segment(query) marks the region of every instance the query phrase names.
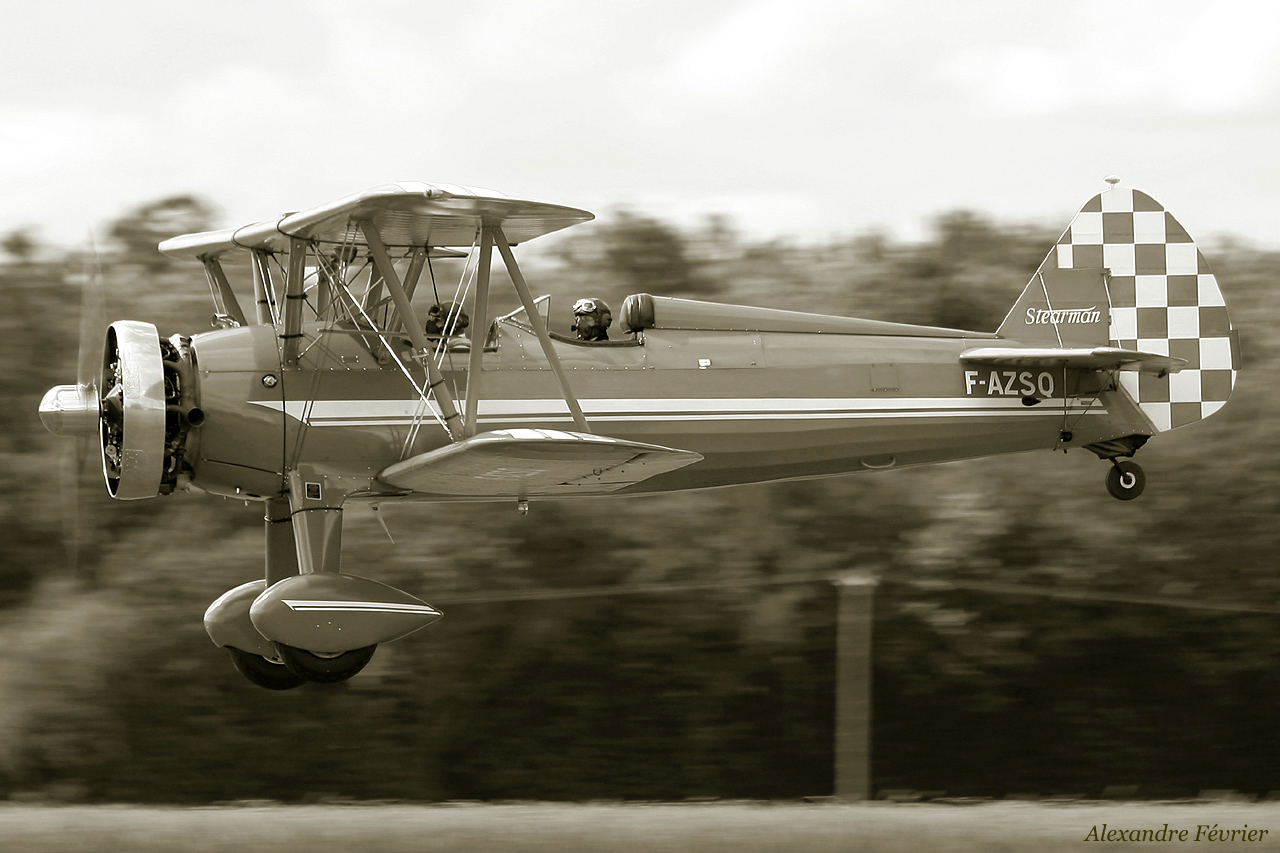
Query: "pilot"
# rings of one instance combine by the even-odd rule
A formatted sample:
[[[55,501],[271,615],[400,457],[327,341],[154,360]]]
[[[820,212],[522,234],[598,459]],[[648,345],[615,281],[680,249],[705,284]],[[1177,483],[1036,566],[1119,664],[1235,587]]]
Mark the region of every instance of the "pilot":
[[[577,332],[577,339],[585,341],[608,341],[607,330],[612,321],[612,315],[609,306],[602,300],[598,298],[581,298],[573,306],[574,322],[570,329]]]
[[[469,325],[469,316],[453,302],[433,305],[428,311],[425,324],[425,334],[433,336],[444,336],[446,332],[446,325],[452,320],[449,335],[451,340],[462,338]]]

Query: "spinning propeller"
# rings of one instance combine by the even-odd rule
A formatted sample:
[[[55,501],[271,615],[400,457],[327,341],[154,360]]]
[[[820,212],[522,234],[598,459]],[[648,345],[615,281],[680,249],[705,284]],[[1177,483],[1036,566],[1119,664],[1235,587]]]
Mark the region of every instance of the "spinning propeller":
[[[151,323],[122,320],[106,325],[102,275],[95,254],[93,265],[86,275],[83,290],[76,384],[55,386],[44,395],[39,409],[42,422],[52,434],[78,439],[63,464],[64,488],[73,483],[85,459],[87,443],[97,437],[106,484],[112,497],[119,499],[143,499],[159,494],[166,455],[166,396],[176,397],[176,389],[170,390],[157,331]],[[74,525],[77,513],[71,496],[64,495]],[[105,328],[105,347],[100,342]]]

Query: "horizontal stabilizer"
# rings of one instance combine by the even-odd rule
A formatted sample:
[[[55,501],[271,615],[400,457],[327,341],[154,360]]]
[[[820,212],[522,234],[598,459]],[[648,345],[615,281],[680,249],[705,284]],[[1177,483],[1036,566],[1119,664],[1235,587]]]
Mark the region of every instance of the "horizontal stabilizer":
[[[984,347],[964,351],[960,357],[961,361],[977,364],[1012,366],[1044,366],[1099,370],[1124,370],[1163,375],[1178,372],[1187,364],[1187,360],[1153,353],[1110,347],[1070,348],[1036,347]]]
[[[542,429],[509,429],[486,432],[394,464],[381,471],[378,478],[393,486],[424,493],[455,496],[498,497],[569,496],[612,492],[701,460],[702,455],[689,451],[583,433]]]

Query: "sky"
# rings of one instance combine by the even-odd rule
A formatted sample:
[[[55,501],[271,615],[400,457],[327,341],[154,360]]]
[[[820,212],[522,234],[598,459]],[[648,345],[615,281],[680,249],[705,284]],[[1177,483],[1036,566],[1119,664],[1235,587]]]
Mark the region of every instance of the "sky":
[[[709,213],[726,213],[751,237],[820,241],[875,228],[909,241],[926,235],[933,216],[959,207],[986,212],[1000,220],[1062,227],[1110,174],[1164,202],[1198,240],[1231,234],[1265,248],[1280,248],[1280,3],[1231,1],[915,2],[911,0],[695,0],[549,0],[442,2],[244,0],[65,2],[16,4],[6,11],[7,49],[0,53],[0,234],[28,226],[44,241],[71,245],[138,205],[176,194],[198,194],[217,206],[222,227],[268,219],[390,181],[415,180],[465,184],[606,213],[624,207],[691,225]]]

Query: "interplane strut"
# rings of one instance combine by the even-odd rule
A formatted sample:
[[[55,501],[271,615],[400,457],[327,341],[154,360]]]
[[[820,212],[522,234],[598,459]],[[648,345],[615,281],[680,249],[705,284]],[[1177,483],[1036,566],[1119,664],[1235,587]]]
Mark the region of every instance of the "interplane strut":
[[[567,376],[553,346],[545,321],[537,311],[536,305],[515,259],[503,230],[498,226],[493,228],[493,236],[505,263],[513,284],[522,302],[530,324],[537,335],[543,351],[554,373],[577,430],[584,433],[592,432],[570,387]]]
[[[493,241],[493,228],[481,227],[477,281],[472,316],[476,318],[477,323],[472,332],[472,343],[469,356],[466,392],[466,412],[464,437],[472,437],[477,433],[479,392],[484,345],[488,330],[487,319],[490,278],[491,253]]]
[[[282,360],[285,365],[296,365],[302,332],[303,303],[306,297],[304,290],[305,262],[308,245],[307,241],[295,237],[290,239],[290,246],[285,286],[285,303],[282,329],[280,335],[282,346]]]

